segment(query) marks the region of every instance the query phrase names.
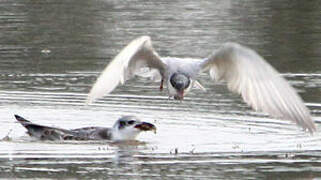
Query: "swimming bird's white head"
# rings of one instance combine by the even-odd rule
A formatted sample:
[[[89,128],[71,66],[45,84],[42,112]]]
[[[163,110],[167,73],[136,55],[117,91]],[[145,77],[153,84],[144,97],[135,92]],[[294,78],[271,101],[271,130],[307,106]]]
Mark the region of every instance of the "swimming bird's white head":
[[[139,134],[144,131],[154,131],[156,134],[156,128],[153,124],[146,122],[144,122],[140,121],[137,117],[133,116],[124,116],[117,120],[113,127],[112,134],[112,139],[117,141],[128,140],[134,140],[137,136]]]

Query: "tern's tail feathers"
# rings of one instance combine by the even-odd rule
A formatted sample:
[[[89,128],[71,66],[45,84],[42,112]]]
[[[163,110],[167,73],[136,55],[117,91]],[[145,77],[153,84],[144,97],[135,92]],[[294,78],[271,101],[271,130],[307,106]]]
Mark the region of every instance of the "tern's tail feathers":
[[[17,121],[23,125],[25,127],[29,124],[33,124],[31,122],[18,115],[14,115]]]
[[[31,136],[43,140],[57,140],[66,139],[64,138],[69,135],[68,130],[61,129],[57,128],[40,125],[33,123],[32,122],[27,120],[20,116],[16,115],[15,116],[16,120],[25,127],[28,131],[27,133]]]

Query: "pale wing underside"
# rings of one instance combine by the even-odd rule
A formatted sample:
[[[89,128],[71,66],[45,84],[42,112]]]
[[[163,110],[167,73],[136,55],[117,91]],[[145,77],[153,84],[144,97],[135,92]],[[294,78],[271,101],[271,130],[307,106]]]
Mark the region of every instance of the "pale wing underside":
[[[254,51],[246,47],[233,43],[226,43],[211,56],[203,62],[202,67],[204,71],[209,71],[212,78],[216,80],[226,80],[229,90],[241,94],[245,102],[252,106],[256,110],[266,112],[272,116],[293,121],[304,128],[309,130],[311,133],[316,130],[315,125],[311,118],[309,111],[304,104],[302,100],[295,91],[288,83],[285,79],[281,77],[277,71],[271,66],[260,56]]]
[[[146,67],[158,70],[160,74],[164,73],[166,66],[162,61],[158,55],[154,50],[152,46],[150,37],[146,36],[143,36],[134,40],[129,44],[112,60],[102,73],[93,86],[89,94],[87,99],[87,103],[90,103],[96,99],[102,97],[102,96],[111,92],[116,88],[119,83],[123,83],[127,80],[133,77],[142,67]]]

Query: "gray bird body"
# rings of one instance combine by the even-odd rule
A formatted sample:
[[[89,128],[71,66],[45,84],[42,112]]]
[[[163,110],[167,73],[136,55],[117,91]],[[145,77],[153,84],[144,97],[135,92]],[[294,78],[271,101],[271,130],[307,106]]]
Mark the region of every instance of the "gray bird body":
[[[21,117],[22,116],[15,115],[15,117],[19,123],[20,123],[27,129],[27,133],[31,136],[41,140],[128,140],[135,139],[136,137],[141,131],[156,130],[156,127],[152,124],[135,120],[129,120],[135,118],[131,116],[126,116],[121,118],[114,124],[113,128],[99,127],[88,127],[73,129],[68,130],[68,129],[59,128],[46,126],[33,123]],[[140,126],[145,126],[145,129],[137,128],[140,124]],[[128,124],[129,121],[133,121],[133,124]]]
[[[144,77],[152,76],[152,79],[161,79],[161,84],[160,89],[163,90],[163,83],[167,85],[168,95],[177,99],[182,100],[185,94],[195,86],[205,91],[205,89],[197,80],[198,75],[204,72],[208,72],[211,78],[215,81],[225,81],[229,90],[241,95],[244,101],[254,109],[258,111],[263,111],[274,117],[290,120],[296,123],[305,129],[308,129],[311,133],[317,130],[309,111],[300,97],[284,78],[269,64],[258,54],[254,50],[236,43],[225,43],[206,58],[194,59],[188,58],[166,57],[160,57],[152,46],[150,37],[146,36],[142,36],[134,40],[125,47],[108,65],[99,77],[88,95],[87,103],[90,103],[96,99],[112,92],[119,84],[123,84],[129,79],[141,74],[141,70],[148,68],[150,73],[144,73]]]

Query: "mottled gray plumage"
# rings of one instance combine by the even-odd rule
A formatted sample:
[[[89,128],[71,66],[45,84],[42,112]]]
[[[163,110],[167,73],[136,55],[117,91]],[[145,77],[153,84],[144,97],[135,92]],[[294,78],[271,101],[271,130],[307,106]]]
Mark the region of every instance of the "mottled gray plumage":
[[[293,121],[305,129],[308,129],[311,133],[317,130],[309,112],[302,100],[295,91],[279,73],[260,56],[256,52],[249,48],[235,43],[225,43],[211,55],[207,58],[199,59],[168,57],[160,57],[153,48],[150,37],[143,36],[134,40],[123,49],[109,64],[97,80],[89,93],[87,102],[89,103],[100,97],[113,91],[119,83],[123,84],[127,80],[133,77],[137,74],[139,75],[142,69],[145,69],[144,77],[146,77],[146,68],[150,68],[150,72],[151,79],[161,79],[161,84],[160,89],[163,89],[163,82],[167,85],[168,95],[177,99],[182,100],[185,95],[194,85],[204,90],[206,89],[196,80],[198,74],[202,72],[209,72],[211,78],[217,81],[223,80],[227,83],[228,89],[241,95],[245,102],[251,106],[256,110],[268,113],[272,116]],[[186,80],[186,76],[192,82],[190,83]],[[172,78],[175,74],[180,76]]]
[[[98,127],[87,127],[67,130],[67,129],[58,128],[40,125],[31,122],[21,117],[22,116],[15,115],[15,117],[18,121],[20,123],[28,130],[27,133],[31,136],[37,138],[41,140],[126,140],[135,139],[138,134],[142,131],[147,131],[152,130],[156,131],[156,127],[152,124],[145,122],[139,121],[136,117],[132,116],[125,116],[121,118],[116,122],[112,128]]]

